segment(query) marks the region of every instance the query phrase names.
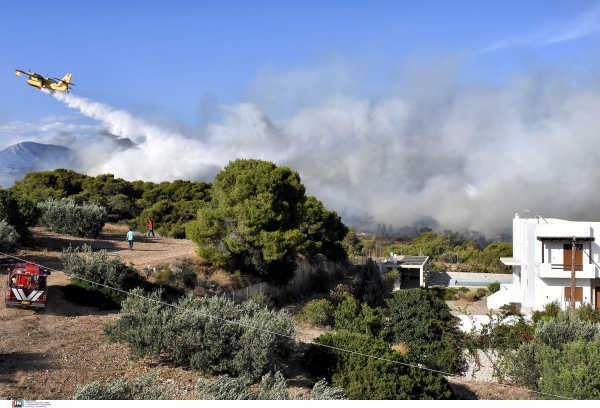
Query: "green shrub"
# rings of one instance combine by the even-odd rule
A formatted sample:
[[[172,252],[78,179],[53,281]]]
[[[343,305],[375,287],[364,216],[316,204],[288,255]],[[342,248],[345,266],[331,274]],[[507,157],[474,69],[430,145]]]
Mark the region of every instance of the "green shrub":
[[[583,303],[579,308],[575,309],[575,313],[578,319],[583,321],[587,321],[595,324],[600,323],[600,311],[595,307],[589,303]]]
[[[499,291],[500,289],[500,283],[498,282],[493,282],[488,285],[488,291],[492,294]]]
[[[166,284],[171,284],[175,277],[175,275],[171,269],[167,266],[164,267],[164,268],[157,272],[154,276],[154,281],[158,283],[168,285]]]
[[[175,278],[181,282],[185,288],[192,289],[196,287],[198,279],[196,272],[194,272],[193,268],[188,265],[183,265],[175,274]]]
[[[399,271],[395,268],[394,268],[389,271],[385,273],[384,272],[383,279],[384,280],[387,290],[387,296],[390,296],[394,288],[397,281],[401,281],[401,275]]]
[[[507,375],[512,381],[514,383],[523,385],[532,389],[537,389],[537,385],[540,375],[540,368],[536,362],[536,352],[539,346],[533,342],[527,342],[519,345],[515,352],[507,354],[506,360],[507,370]]]
[[[507,354],[506,351],[511,351],[517,349],[521,344],[533,341],[535,326],[530,322],[521,314],[516,315],[517,319],[512,319],[515,315],[510,311],[495,316],[490,313],[488,315],[490,323],[482,324],[478,331],[473,331],[467,335],[466,347],[473,351],[477,349],[493,349],[499,352],[503,355]]]
[[[430,368],[438,369],[448,372],[460,372],[464,364],[461,348],[458,341],[463,335],[457,327],[459,319],[451,313],[450,307],[444,301],[439,299],[434,291],[419,288],[414,290],[397,292],[391,299],[387,300],[390,310],[390,331],[395,343],[402,343],[410,345],[407,357]]]
[[[116,381],[108,380],[103,386],[99,380],[85,385],[78,385],[73,393],[72,400],[79,400],[168,400],[172,399],[175,391],[173,387],[163,387],[157,379],[158,374],[154,372],[149,372],[138,377],[132,382],[122,379]]]
[[[538,383],[540,391],[546,393],[579,400],[588,399],[600,399],[600,341],[587,342],[580,340],[572,343],[564,344],[562,351],[549,346],[544,346],[539,348],[536,353],[536,361],[540,368],[540,378]],[[551,397],[542,395],[541,397],[546,399]]]
[[[540,321],[547,321],[551,319],[556,317],[561,312],[561,308],[559,304],[558,299],[552,302],[544,305],[544,310],[540,311],[534,310],[532,313],[532,319],[536,324]]]
[[[589,321],[580,320],[577,315],[572,316],[569,311],[562,311],[554,318],[547,321],[540,321],[537,325],[535,332],[535,338],[540,343],[560,350],[564,344],[580,340],[587,341],[600,340],[600,326]]]
[[[328,299],[334,306],[336,306],[343,301],[348,298],[355,299],[354,291],[354,287],[347,285],[339,284],[329,292]]]
[[[95,283],[106,285],[125,292],[137,287],[142,287],[149,291],[153,286],[133,268],[126,265],[119,256],[112,258],[108,256],[106,249],[94,252],[90,246],[85,244],[80,248],[69,247],[64,249],[60,257],[65,272],[75,275],[64,289],[66,298],[74,303],[104,309],[116,309],[126,298],[128,294],[109,288],[92,284]]]
[[[515,354],[507,358],[507,374],[514,382],[545,392],[578,399],[585,398],[593,398],[594,392],[589,393],[590,387],[597,387],[600,382],[597,359],[600,351],[600,326],[590,321],[581,320],[577,314],[573,315],[568,311],[559,311],[553,319],[543,315],[535,330],[535,336],[536,342],[519,346]],[[551,303],[547,310],[551,314],[554,308]]]
[[[457,294],[459,293],[458,289],[454,288],[446,287],[438,285],[434,285],[428,289],[433,292],[439,299],[446,301],[451,301],[458,300]]]
[[[115,288],[127,291],[136,287],[147,285],[146,279],[141,276],[132,268],[127,266],[118,255],[112,258],[108,254],[105,250],[93,251],[90,245],[85,244],[80,248],[73,248],[70,246],[62,251],[60,257],[65,273],[72,274],[96,283],[107,285]]]
[[[452,393],[445,378],[440,375],[416,368],[375,359],[360,355],[330,348],[333,347],[404,363],[409,362],[404,355],[391,349],[385,342],[367,335],[352,333],[343,330],[334,334],[326,333],[317,338],[316,342],[330,347],[311,345],[304,358],[309,367],[318,378],[324,378],[345,389],[349,399],[369,400],[374,399],[447,399],[452,397]]]
[[[385,298],[387,297],[387,287],[380,274],[378,265],[370,257],[363,268],[361,268],[357,277],[354,282],[354,286],[357,299],[368,304],[370,307],[375,307],[384,305]]]
[[[302,393],[291,396],[287,381],[279,371],[272,377],[269,372],[263,376],[259,384],[257,392],[251,392],[247,387],[248,380],[243,377],[235,379],[231,378],[227,375],[221,376],[214,381],[210,381],[205,379],[199,379],[196,385],[196,399],[223,400],[301,400],[305,399]],[[326,381],[320,380],[313,388],[308,399],[313,400],[347,400],[345,392],[340,387],[329,387]]]
[[[303,309],[299,317],[299,320],[319,326],[333,326],[333,313],[334,307],[331,302],[330,302],[325,299],[317,299],[308,302]]]
[[[6,253],[10,252],[17,247],[19,240],[19,236],[15,229],[4,220],[0,220],[0,251]]]
[[[334,309],[333,314],[334,325],[336,330],[346,330],[350,332],[370,335],[376,337],[380,335],[385,336],[383,331],[386,327],[386,320],[384,314],[384,310],[380,307],[373,309],[364,303],[359,305],[355,299],[351,298],[347,298]]]
[[[41,212],[40,223],[45,227],[57,233],[78,237],[94,238],[99,235],[108,219],[106,208],[96,203],[89,204],[85,203],[78,205],[73,199],[67,198],[56,200],[50,197],[47,201],[38,203],[37,206]]]
[[[13,227],[21,240],[29,236],[29,228],[36,225],[40,216],[40,211],[32,201],[22,197],[14,191],[8,190],[0,189],[0,220],[5,220],[9,225]]]
[[[117,341],[127,343],[132,357],[167,355],[175,364],[186,365],[208,374],[217,373],[227,373],[238,376],[246,376],[250,380],[256,380],[268,372],[284,369],[295,348],[295,327],[292,317],[284,310],[277,312],[268,310],[251,299],[239,305],[223,297],[195,297],[189,296],[179,301],[176,308],[171,307],[162,302],[160,292],[155,292],[144,298],[138,297],[143,294],[142,289],[134,289],[123,303],[117,321],[105,323],[104,331],[110,341]]]
[[[485,288],[478,288],[475,292],[476,296],[480,298],[487,296],[488,292]]]
[[[465,294],[470,292],[470,289],[465,287],[459,287],[457,290],[458,292],[465,293]]]

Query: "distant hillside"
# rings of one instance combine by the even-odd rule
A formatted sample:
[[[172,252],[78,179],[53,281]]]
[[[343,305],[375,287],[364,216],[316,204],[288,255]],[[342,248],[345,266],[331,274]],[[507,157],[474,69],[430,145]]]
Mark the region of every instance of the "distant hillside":
[[[62,146],[47,144],[43,144],[32,142],[24,142],[11,146],[0,152],[0,185],[4,188],[10,188],[16,180],[21,180],[28,172],[53,170],[59,168],[69,168],[73,160],[76,156],[76,151]]]

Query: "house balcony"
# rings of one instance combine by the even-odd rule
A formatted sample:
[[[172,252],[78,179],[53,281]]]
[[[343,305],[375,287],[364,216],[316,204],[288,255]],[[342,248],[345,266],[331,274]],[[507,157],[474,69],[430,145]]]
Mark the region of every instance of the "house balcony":
[[[571,274],[570,265],[565,266],[562,264],[538,263],[536,266],[536,274],[541,278],[570,278]],[[576,266],[576,278],[588,278],[592,279],[598,277],[597,267],[593,264],[584,263],[586,264]]]

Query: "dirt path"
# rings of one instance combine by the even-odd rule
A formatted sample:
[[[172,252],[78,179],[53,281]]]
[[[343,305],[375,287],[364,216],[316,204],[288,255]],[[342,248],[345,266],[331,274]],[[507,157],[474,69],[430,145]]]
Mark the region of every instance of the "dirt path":
[[[201,374],[182,367],[174,367],[164,360],[147,358],[137,361],[130,360],[126,344],[109,344],[102,332],[103,323],[117,318],[117,311],[99,311],[94,308],[75,305],[64,299],[63,290],[70,280],[56,271],[49,279],[48,307],[45,313],[22,309],[0,306],[0,399],[34,399],[41,400],[70,399],[76,386],[100,380],[126,378],[130,380],[150,370],[156,371],[163,384],[175,387],[176,391],[175,399],[194,399],[194,385]],[[36,228],[33,232],[32,245],[20,251],[18,256],[58,270],[62,268],[59,258],[62,249],[71,245],[75,247],[88,243],[94,250],[105,249],[112,255],[118,255],[127,263],[132,263],[139,270],[149,265],[158,267],[194,256],[195,245],[191,241],[160,238],[135,237],[134,250],[130,250],[124,236],[126,231],[108,230],[95,240],[66,237]],[[531,399],[531,393],[453,378],[449,381],[461,399]],[[300,349],[289,361],[290,366],[285,375],[289,378],[292,391],[307,393],[316,380],[302,363],[302,355],[308,346],[301,343]],[[0,293],[5,293],[7,275],[6,268],[14,266],[15,260],[0,256]],[[298,337],[304,340],[312,340],[322,333],[322,329],[306,325],[298,325]]]
[[[76,386],[98,380],[126,378],[132,379],[142,373],[152,369],[158,372],[162,382],[176,386],[178,399],[192,398],[192,391],[199,374],[180,367],[169,367],[161,362],[150,359],[134,362],[129,359],[127,346],[119,344],[109,344],[102,332],[104,322],[117,318],[117,311],[99,312],[95,309],[72,304],[64,299],[62,289],[70,280],[62,274],[54,271],[49,280],[48,304],[45,313],[0,305],[0,399],[70,399]],[[127,263],[132,263],[138,270],[148,265],[160,266],[194,255],[195,245],[192,241],[141,237],[134,244],[134,250],[130,250],[123,234],[103,233],[97,240],[81,239],[63,236],[35,228],[33,232],[32,247],[21,250],[17,256],[59,270],[63,267],[58,258],[63,248],[69,245],[80,246],[84,243],[91,245],[94,250],[105,249],[112,255],[119,255]],[[14,266],[15,260],[1,257],[0,291],[5,292],[7,275],[6,268]]]

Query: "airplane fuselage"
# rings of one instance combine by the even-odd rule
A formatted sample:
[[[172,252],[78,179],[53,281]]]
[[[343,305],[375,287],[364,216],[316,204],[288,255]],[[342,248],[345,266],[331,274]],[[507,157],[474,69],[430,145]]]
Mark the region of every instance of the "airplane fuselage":
[[[38,74],[31,72],[22,71],[17,69],[15,75],[20,77],[22,72],[30,77],[26,81],[28,85],[35,87],[39,89],[45,88],[57,91],[67,92],[68,94],[70,84],[71,74],[67,74],[62,80],[56,80],[49,78],[45,78]]]

